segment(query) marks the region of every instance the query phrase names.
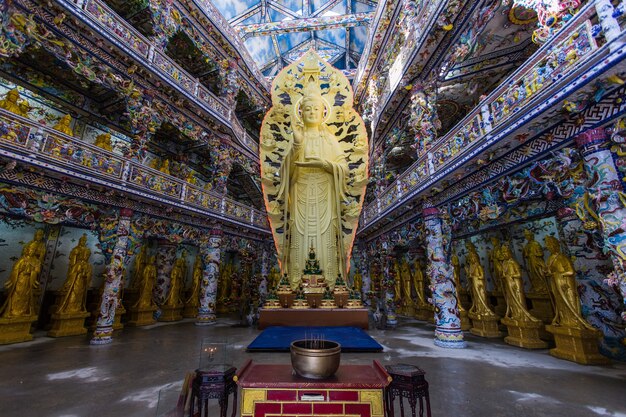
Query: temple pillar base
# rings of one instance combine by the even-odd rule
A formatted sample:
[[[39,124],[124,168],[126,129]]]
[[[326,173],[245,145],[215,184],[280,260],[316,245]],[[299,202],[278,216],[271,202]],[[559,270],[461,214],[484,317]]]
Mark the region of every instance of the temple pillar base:
[[[120,303],[116,309],[113,327],[114,330],[119,330],[123,329],[124,325],[121,321],[123,315],[126,314],[126,310],[122,304]]]
[[[499,330],[498,326],[499,318],[498,316],[492,316],[482,317],[476,316],[470,313],[469,316],[472,322],[472,328],[470,328],[470,333],[481,337],[490,338],[496,338],[504,336]]]
[[[31,316],[12,318],[0,318],[0,344],[9,344],[23,342],[32,340],[33,336],[30,332],[31,326],[33,322],[37,321],[37,315],[33,315]]]
[[[555,357],[585,365],[597,365],[610,363],[609,359],[599,353],[598,344],[598,339],[602,337],[601,331],[595,330],[583,329],[583,330],[554,325],[547,325],[546,330],[554,335],[556,347],[550,350],[550,354]]]
[[[459,312],[460,313],[461,325],[461,330],[463,331],[467,331],[471,329],[472,325],[468,315],[468,311],[464,310]]]
[[[156,321],[154,318],[154,312],[156,311],[156,307],[141,308],[131,307],[129,310],[130,320],[125,324],[128,326],[137,327],[150,325],[155,323]]]
[[[544,327],[542,322],[523,321],[504,318],[500,321],[507,326],[508,334],[504,339],[505,343],[516,346],[528,349],[540,349],[547,348],[548,344],[544,341],[540,339],[540,330]]]
[[[161,314],[157,320],[163,322],[168,322],[179,321],[183,319],[182,315],[183,305],[181,304],[176,306],[171,306],[163,305],[159,308],[161,308]]]
[[[199,305],[187,304],[184,307],[182,314],[183,318],[196,318],[198,314]]]
[[[90,312],[79,312],[75,313],[56,313],[52,314],[52,329],[46,334],[51,337],[61,337],[87,334],[87,329],[84,325],[86,317],[90,316]]]
[[[207,326],[215,324],[217,322],[215,314],[211,313],[205,314],[207,313],[199,313],[196,320],[195,325],[198,326]]]

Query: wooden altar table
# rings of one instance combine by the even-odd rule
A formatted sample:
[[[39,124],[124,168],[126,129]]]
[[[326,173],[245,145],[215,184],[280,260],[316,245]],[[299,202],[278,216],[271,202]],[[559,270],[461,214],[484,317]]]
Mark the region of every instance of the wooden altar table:
[[[294,374],[290,364],[259,364],[248,361],[235,376],[242,390],[241,397],[241,417],[263,417],[270,416],[297,417],[314,416],[318,417],[347,415],[362,417],[384,417],[385,408],[384,399],[385,388],[390,384],[391,378],[384,368],[376,360],[368,365],[341,365],[333,377],[323,380],[306,379]]]
[[[264,309],[260,309],[259,324],[259,329],[264,329],[270,326],[348,326],[357,327],[366,330],[369,328],[368,308],[358,309],[348,309],[344,308],[330,309],[315,308],[305,309],[280,308],[278,309]]]

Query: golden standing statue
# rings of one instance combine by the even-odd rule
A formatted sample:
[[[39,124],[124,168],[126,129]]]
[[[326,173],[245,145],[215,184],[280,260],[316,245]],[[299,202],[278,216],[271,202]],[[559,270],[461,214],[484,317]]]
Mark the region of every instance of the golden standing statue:
[[[131,289],[137,289],[141,288],[142,284],[143,276],[143,271],[146,265],[147,259],[147,246],[141,246],[140,252],[136,256],[134,260],[132,276],[132,282]]]
[[[413,284],[416,294],[416,306],[418,309],[422,309],[428,305],[425,295],[425,289],[424,276],[421,263],[418,258],[414,261]]]
[[[186,306],[190,306],[195,307],[199,306],[199,297],[201,284],[203,273],[203,264],[201,256],[197,254],[194,264],[192,278],[191,286],[189,292],[189,296],[185,303]]]
[[[142,309],[150,308],[154,306],[153,297],[153,288],[157,277],[156,260],[156,256],[150,256],[142,270],[141,286],[139,288],[139,297],[133,308]]]
[[[362,286],[363,284],[362,275],[358,267],[353,277],[353,289],[359,293],[360,295],[362,292]]]
[[[186,275],[186,254],[183,249],[182,255],[175,262],[170,275],[170,282],[169,291],[164,303],[165,306],[176,307],[182,305],[181,293]]]
[[[502,244],[501,251],[503,259],[502,272],[504,294],[507,302],[507,308],[505,317],[514,320],[540,323],[541,321],[530,314],[527,309],[521,267],[513,257],[510,247]]]
[[[500,253],[501,245],[499,238],[493,236],[490,238],[492,245],[492,249],[489,253],[488,257],[491,276],[493,283],[493,291],[497,292],[500,291],[502,276],[502,258]]]
[[[539,242],[535,241],[532,230],[526,229],[524,233],[527,243],[523,249],[523,254],[526,265],[526,267],[532,286],[533,292],[540,294],[547,294],[548,289],[545,275],[546,265],[544,259],[544,251]]]
[[[53,126],[53,130],[54,129],[69,136],[74,136],[73,132],[70,126],[72,119],[70,115],[66,114]]]
[[[84,233],[79,240],[79,244],[71,250],[69,258],[69,264],[67,277],[62,289],[63,297],[57,309],[57,313],[77,313],[86,312],[86,308],[85,304],[87,291],[92,277],[92,267],[89,261],[91,254],[90,249],[86,247],[87,236]]]
[[[5,284],[7,291],[7,298],[0,312],[0,317],[9,319],[16,318],[30,317],[36,314],[33,307],[33,290],[39,288],[38,276],[41,269],[41,264],[37,256],[35,246],[31,245],[27,245],[24,249],[22,255],[16,262],[13,267],[9,278]]]
[[[0,100],[0,108],[6,110],[23,117],[28,117],[28,111],[29,107],[27,101],[25,100],[20,101],[20,96],[19,91],[15,88],[8,92],[3,100]]]
[[[451,258],[451,262],[453,267],[453,274],[456,290],[457,301],[458,309],[460,313],[466,311],[462,305],[460,299],[460,292],[462,289],[460,278],[461,268],[459,259],[456,254],[452,254]]]
[[[466,243],[466,247],[468,251],[466,258],[466,273],[471,285],[472,299],[472,305],[469,313],[479,318],[494,317],[495,315],[490,308],[487,299],[486,284],[484,274],[484,269],[480,263],[480,259],[473,243],[469,239]]]
[[[265,117],[261,130],[261,172],[265,201],[282,273],[288,275],[292,288],[296,288],[301,281],[310,246],[315,247],[325,281],[332,288],[338,275],[347,276],[349,261],[367,180],[368,150],[365,124],[352,107],[353,94],[348,81],[343,74],[324,61],[314,51],[310,51],[298,61],[282,70],[273,82],[272,93],[273,106]]]
[[[412,293],[412,286],[413,286],[411,273],[409,265],[407,261],[402,257],[400,265],[400,277],[402,284],[402,291],[403,305],[406,307],[412,307],[414,303]]]
[[[576,273],[570,258],[561,252],[559,240],[551,236],[545,236],[545,243],[551,254],[547,263],[547,274],[551,279],[551,289],[555,302],[555,316],[552,324],[582,330],[586,329],[591,330],[595,330],[582,316],[576,281],[575,279]]]

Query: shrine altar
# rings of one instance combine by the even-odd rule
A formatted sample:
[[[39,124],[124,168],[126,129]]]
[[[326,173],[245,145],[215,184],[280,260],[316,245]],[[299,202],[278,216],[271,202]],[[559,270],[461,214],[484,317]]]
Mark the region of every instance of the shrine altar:
[[[385,408],[384,399],[385,388],[390,384],[391,378],[384,368],[376,360],[367,365],[341,365],[333,377],[323,380],[307,379],[296,375],[290,364],[258,364],[249,360],[234,377],[241,390],[240,417],[293,416],[312,416],[321,417],[326,416],[383,417]]]
[[[259,329],[264,329],[270,326],[348,326],[357,327],[366,330],[369,328],[368,308],[356,309],[347,309],[343,308],[327,309],[316,308],[302,309],[279,308],[269,309],[261,308],[259,311]]]

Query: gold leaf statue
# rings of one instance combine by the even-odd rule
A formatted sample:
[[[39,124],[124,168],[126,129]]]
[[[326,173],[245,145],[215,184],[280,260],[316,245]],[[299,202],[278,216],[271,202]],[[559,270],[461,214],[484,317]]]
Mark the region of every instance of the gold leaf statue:
[[[282,70],[272,84],[272,107],[266,115],[261,128],[260,150],[261,172],[264,197],[282,273],[288,275],[292,288],[299,285],[310,247],[314,247],[326,282],[332,289],[337,275],[347,276],[350,255],[361,209],[368,176],[368,150],[367,135],[363,121],[353,108],[353,93],[346,76],[324,61],[313,51],[309,51],[299,60]]]

